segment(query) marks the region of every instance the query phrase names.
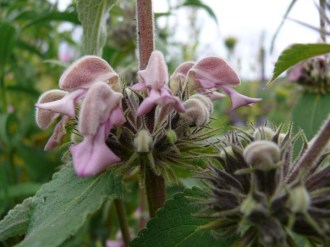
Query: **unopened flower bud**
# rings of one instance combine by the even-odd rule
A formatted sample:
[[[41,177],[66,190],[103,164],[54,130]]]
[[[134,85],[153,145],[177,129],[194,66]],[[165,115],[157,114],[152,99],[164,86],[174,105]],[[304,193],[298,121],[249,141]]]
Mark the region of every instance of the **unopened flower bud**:
[[[280,159],[280,148],[274,143],[270,141],[261,140],[250,143],[245,149],[243,155],[246,162],[253,167],[254,167],[261,170],[267,170],[274,166]]]
[[[295,213],[302,213],[307,212],[307,211],[311,204],[311,201],[310,196],[308,192],[304,186],[297,186],[289,191],[289,195],[290,195],[288,202],[288,206],[291,211]]]
[[[275,133],[271,128],[267,127],[260,127],[255,130],[253,134],[254,140],[270,140],[268,141],[272,140],[272,139],[275,134]]]
[[[198,94],[194,94],[189,98],[192,99],[197,99],[205,105],[209,112],[210,113],[212,113],[214,109],[213,103],[212,102],[210,98],[204,95],[200,94],[196,93]]]
[[[84,138],[83,136],[73,131],[71,134],[70,138],[72,143],[76,144],[82,142]]]
[[[230,155],[230,156],[234,157],[234,155],[233,150],[231,146],[227,146],[227,148],[226,146],[222,152],[221,150],[220,156],[222,159],[226,159],[226,154]]]
[[[242,203],[240,207],[240,211],[242,212],[244,216],[249,217],[252,213],[257,212],[264,212],[265,210],[264,206],[253,198],[250,194]]]
[[[170,129],[166,131],[166,138],[169,143],[174,144],[177,140],[177,136],[176,132],[171,129]]]
[[[194,98],[192,99],[190,98],[182,104],[185,106],[186,112],[182,114],[181,113],[181,117],[186,120],[189,124],[194,124],[199,127],[205,125],[209,120],[209,111],[205,105],[201,100]]]
[[[134,146],[136,151],[140,153],[145,153],[150,152],[150,151],[153,147],[153,140],[150,134],[147,130],[143,129],[141,130],[140,130],[134,140]]]

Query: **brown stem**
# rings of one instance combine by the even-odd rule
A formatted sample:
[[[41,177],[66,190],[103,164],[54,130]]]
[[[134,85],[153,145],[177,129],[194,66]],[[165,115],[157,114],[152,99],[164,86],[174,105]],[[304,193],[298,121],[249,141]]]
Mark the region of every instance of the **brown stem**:
[[[137,0],[137,32],[138,36],[139,54],[139,58],[140,64],[139,66],[141,70],[146,68],[149,58],[151,54],[154,49],[154,36],[153,17],[152,4],[152,0]]]
[[[145,167],[145,183],[146,191],[148,202],[149,212],[150,218],[154,217],[156,214],[157,209],[163,207],[166,197],[165,182],[163,176],[157,176],[149,166]]]
[[[122,236],[122,237],[125,247],[127,247],[129,246],[130,238],[129,230],[126,213],[125,207],[124,203],[122,199],[115,199],[114,202],[116,208],[117,214],[119,220]]]
[[[288,181],[293,181],[296,176],[299,172],[303,174],[304,174],[308,173],[310,169],[311,169],[326,145],[329,142],[330,138],[330,117],[329,115],[326,121],[317,135],[315,139],[309,147],[298,161],[290,175],[288,177]]]
[[[140,70],[145,69],[148,63],[150,56],[154,49],[154,34],[153,19],[152,0],[137,0],[137,15],[137,32],[138,36],[139,58],[140,63],[139,66]],[[149,210],[150,217],[154,217],[157,209],[163,206],[166,198],[165,182],[163,176],[157,176],[149,166],[149,165],[144,162],[143,163],[145,171],[145,181],[146,193],[148,202]]]

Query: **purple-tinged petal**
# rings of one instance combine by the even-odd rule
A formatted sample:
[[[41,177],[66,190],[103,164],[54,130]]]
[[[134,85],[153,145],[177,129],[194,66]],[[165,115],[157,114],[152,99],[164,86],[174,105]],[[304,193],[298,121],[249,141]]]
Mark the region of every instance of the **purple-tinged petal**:
[[[122,240],[107,240],[106,243],[106,247],[123,247],[125,246]]]
[[[214,101],[220,99],[222,99],[226,97],[224,94],[214,91],[212,92],[208,95],[211,100]]]
[[[74,91],[64,96],[62,99],[50,102],[44,103],[37,103],[35,106],[41,109],[53,111],[52,112],[63,114],[69,116],[72,118],[76,117],[75,116],[75,102],[85,93],[85,89],[81,89]]]
[[[185,112],[185,109],[182,102],[181,101],[178,97],[172,95],[170,89],[166,87],[165,87],[161,89],[161,96],[158,100],[157,103],[163,106],[165,105],[172,104],[178,113],[179,112]]]
[[[58,146],[61,142],[61,141],[66,134],[66,131],[65,126],[69,118],[68,116],[64,116],[57,124],[54,129],[52,136],[49,139],[47,143],[44,148],[45,151],[48,151],[53,149]]]
[[[107,136],[106,126],[104,124],[99,127],[95,136],[91,135],[85,137],[81,143],[70,146],[70,151],[72,155],[73,165],[75,169],[77,175],[81,177],[92,176],[96,175],[103,171],[111,165],[120,161],[120,158],[113,153],[110,148],[106,145],[105,140]]]
[[[111,129],[113,127],[118,127],[122,125],[122,124],[126,122],[126,120],[123,111],[121,107],[116,107],[111,113],[111,114],[108,121],[111,125]]]
[[[79,131],[84,135],[95,135],[100,125],[105,123],[108,119],[113,109],[114,109],[121,105],[122,94],[114,91],[110,86],[102,82],[95,82],[90,88],[87,93],[81,107],[79,118]]]
[[[288,81],[293,82],[298,80],[302,75],[303,70],[305,65],[306,65],[306,62],[302,62],[298,64],[291,68],[288,72]]]
[[[172,80],[173,81],[180,83],[186,82],[185,81],[189,71],[195,64],[195,62],[189,61],[188,61],[179,65],[176,69],[171,76],[170,80],[172,84]]]
[[[138,117],[144,115],[152,110],[153,107],[157,104],[157,100],[158,100],[160,96],[160,92],[157,90],[150,90],[149,96],[145,98],[141,104],[140,105],[138,109],[137,114]]]
[[[221,86],[218,88],[222,90],[229,96],[231,100],[232,104],[231,110],[234,110],[242,106],[248,105],[251,106],[255,103],[262,101],[262,99],[258,98],[251,98],[241,94],[237,92],[233,89],[227,86]]]
[[[53,112],[53,111],[36,108],[36,122],[39,127],[39,128],[44,129],[48,128],[53,122],[60,114]],[[67,92],[60,90],[58,90],[54,89],[56,90],[51,90],[47,91],[40,96],[37,102],[37,104],[47,103],[49,102],[56,101],[62,99],[66,94],[67,96]]]
[[[235,86],[240,84],[240,80],[238,76],[235,71],[231,68],[229,64],[222,59],[217,57],[208,57],[201,60],[194,65],[190,70],[188,75],[190,84],[195,86],[192,87],[198,88],[202,87],[207,89],[214,88],[214,85],[220,86],[225,85]]]
[[[146,69],[144,70],[139,71],[138,74],[147,87],[151,89],[159,89],[161,88],[167,83],[168,79],[168,72],[166,63],[162,53],[158,51],[153,51],[149,59],[148,64]]]
[[[131,87],[132,90],[137,91],[145,90],[147,88],[144,82],[139,82],[135,84]]]
[[[118,75],[106,61],[100,57],[88,55],[81,58],[74,63],[70,66],[68,68],[62,75],[59,81],[59,87],[66,90],[70,91],[75,90],[81,88],[89,88],[94,82],[98,81],[102,81],[110,84],[111,85],[118,83],[119,77]]]

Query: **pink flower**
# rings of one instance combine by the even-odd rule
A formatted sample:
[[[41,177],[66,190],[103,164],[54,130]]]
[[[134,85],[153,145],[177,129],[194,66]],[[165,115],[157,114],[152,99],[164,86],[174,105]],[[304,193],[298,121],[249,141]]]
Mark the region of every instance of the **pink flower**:
[[[261,101],[261,99],[255,98],[251,98],[238,93],[232,87],[239,85],[240,81],[236,73],[223,59],[216,57],[208,57],[201,60],[197,63],[189,70],[188,75],[188,86],[190,86],[190,90],[196,90],[199,92],[210,92],[210,99],[216,99],[223,96],[218,94],[213,90],[217,89],[221,90],[230,97],[232,104],[231,111],[239,107],[246,105],[251,105],[254,103]]]
[[[185,110],[182,103],[178,97],[173,96],[172,92],[168,86],[166,85],[168,81],[168,73],[166,64],[162,53],[158,51],[154,51],[151,55],[146,69],[138,72],[141,81],[132,87],[133,90],[147,90],[149,96],[143,101],[138,109],[137,116],[141,116],[147,113],[152,110],[155,105],[159,105],[163,106],[167,105],[171,105],[179,112],[184,112]]]
[[[79,132],[84,136],[84,140],[80,143],[71,146],[70,151],[72,155],[73,163],[76,172],[78,176],[92,176],[97,174],[104,170],[111,165],[120,161],[120,158],[114,154],[106,144],[106,140],[111,129],[121,125],[126,121],[123,113],[121,109],[121,100],[123,95],[112,90],[110,86],[102,82],[96,82],[90,87],[82,104],[79,119]]]

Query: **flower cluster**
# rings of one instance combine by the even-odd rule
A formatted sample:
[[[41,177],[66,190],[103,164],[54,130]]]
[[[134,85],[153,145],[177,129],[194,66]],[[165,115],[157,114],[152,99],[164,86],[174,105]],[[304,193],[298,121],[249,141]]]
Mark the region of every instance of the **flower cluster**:
[[[329,64],[330,62],[328,56],[319,56],[307,60],[298,64],[291,69],[288,73],[288,80],[297,82],[300,85],[308,92],[314,93],[325,94],[330,91],[330,75]]]
[[[267,127],[260,127],[251,132],[233,132],[225,142],[218,159],[222,167],[212,166],[200,175],[208,182],[208,188],[206,193],[210,196],[204,202],[207,206],[200,216],[214,219],[204,228],[215,230],[219,236],[238,236],[237,246],[296,246],[295,241],[298,235],[302,236],[314,246],[329,243],[330,237],[330,223],[329,170],[330,166],[323,161],[330,153],[325,153],[319,157],[318,162],[311,167],[308,172],[295,172],[297,161],[293,161],[293,146],[296,138],[291,136],[291,129],[286,133],[281,133],[282,127],[275,129]],[[309,145],[305,143],[304,148]]]
[[[36,120],[39,128],[47,128],[62,115],[62,119],[55,126],[53,134],[46,145],[45,149],[49,150],[59,145],[66,132],[67,125],[74,125],[70,150],[74,167],[78,176],[90,176],[95,175],[115,164],[120,164],[125,171],[131,170],[138,166],[141,171],[141,164],[149,164],[157,175],[170,170],[170,164],[190,164],[189,160],[199,156],[195,149],[205,150],[212,144],[203,142],[212,133],[203,131],[203,127],[208,124],[210,115],[213,110],[212,100],[225,97],[215,90],[221,90],[231,98],[232,104],[232,109],[245,105],[250,105],[261,100],[247,97],[236,92],[233,87],[240,83],[238,76],[234,71],[224,60],[214,57],[208,57],[196,63],[187,62],[179,66],[169,78],[164,56],[158,51],[154,51],[151,55],[147,68],[138,72],[138,82],[131,87],[122,88],[119,76],[104,59],[94,56],[85,56],[74,63],[64,72],[59,81],[60,90],[50,90],[41,95],[37,104]]]

